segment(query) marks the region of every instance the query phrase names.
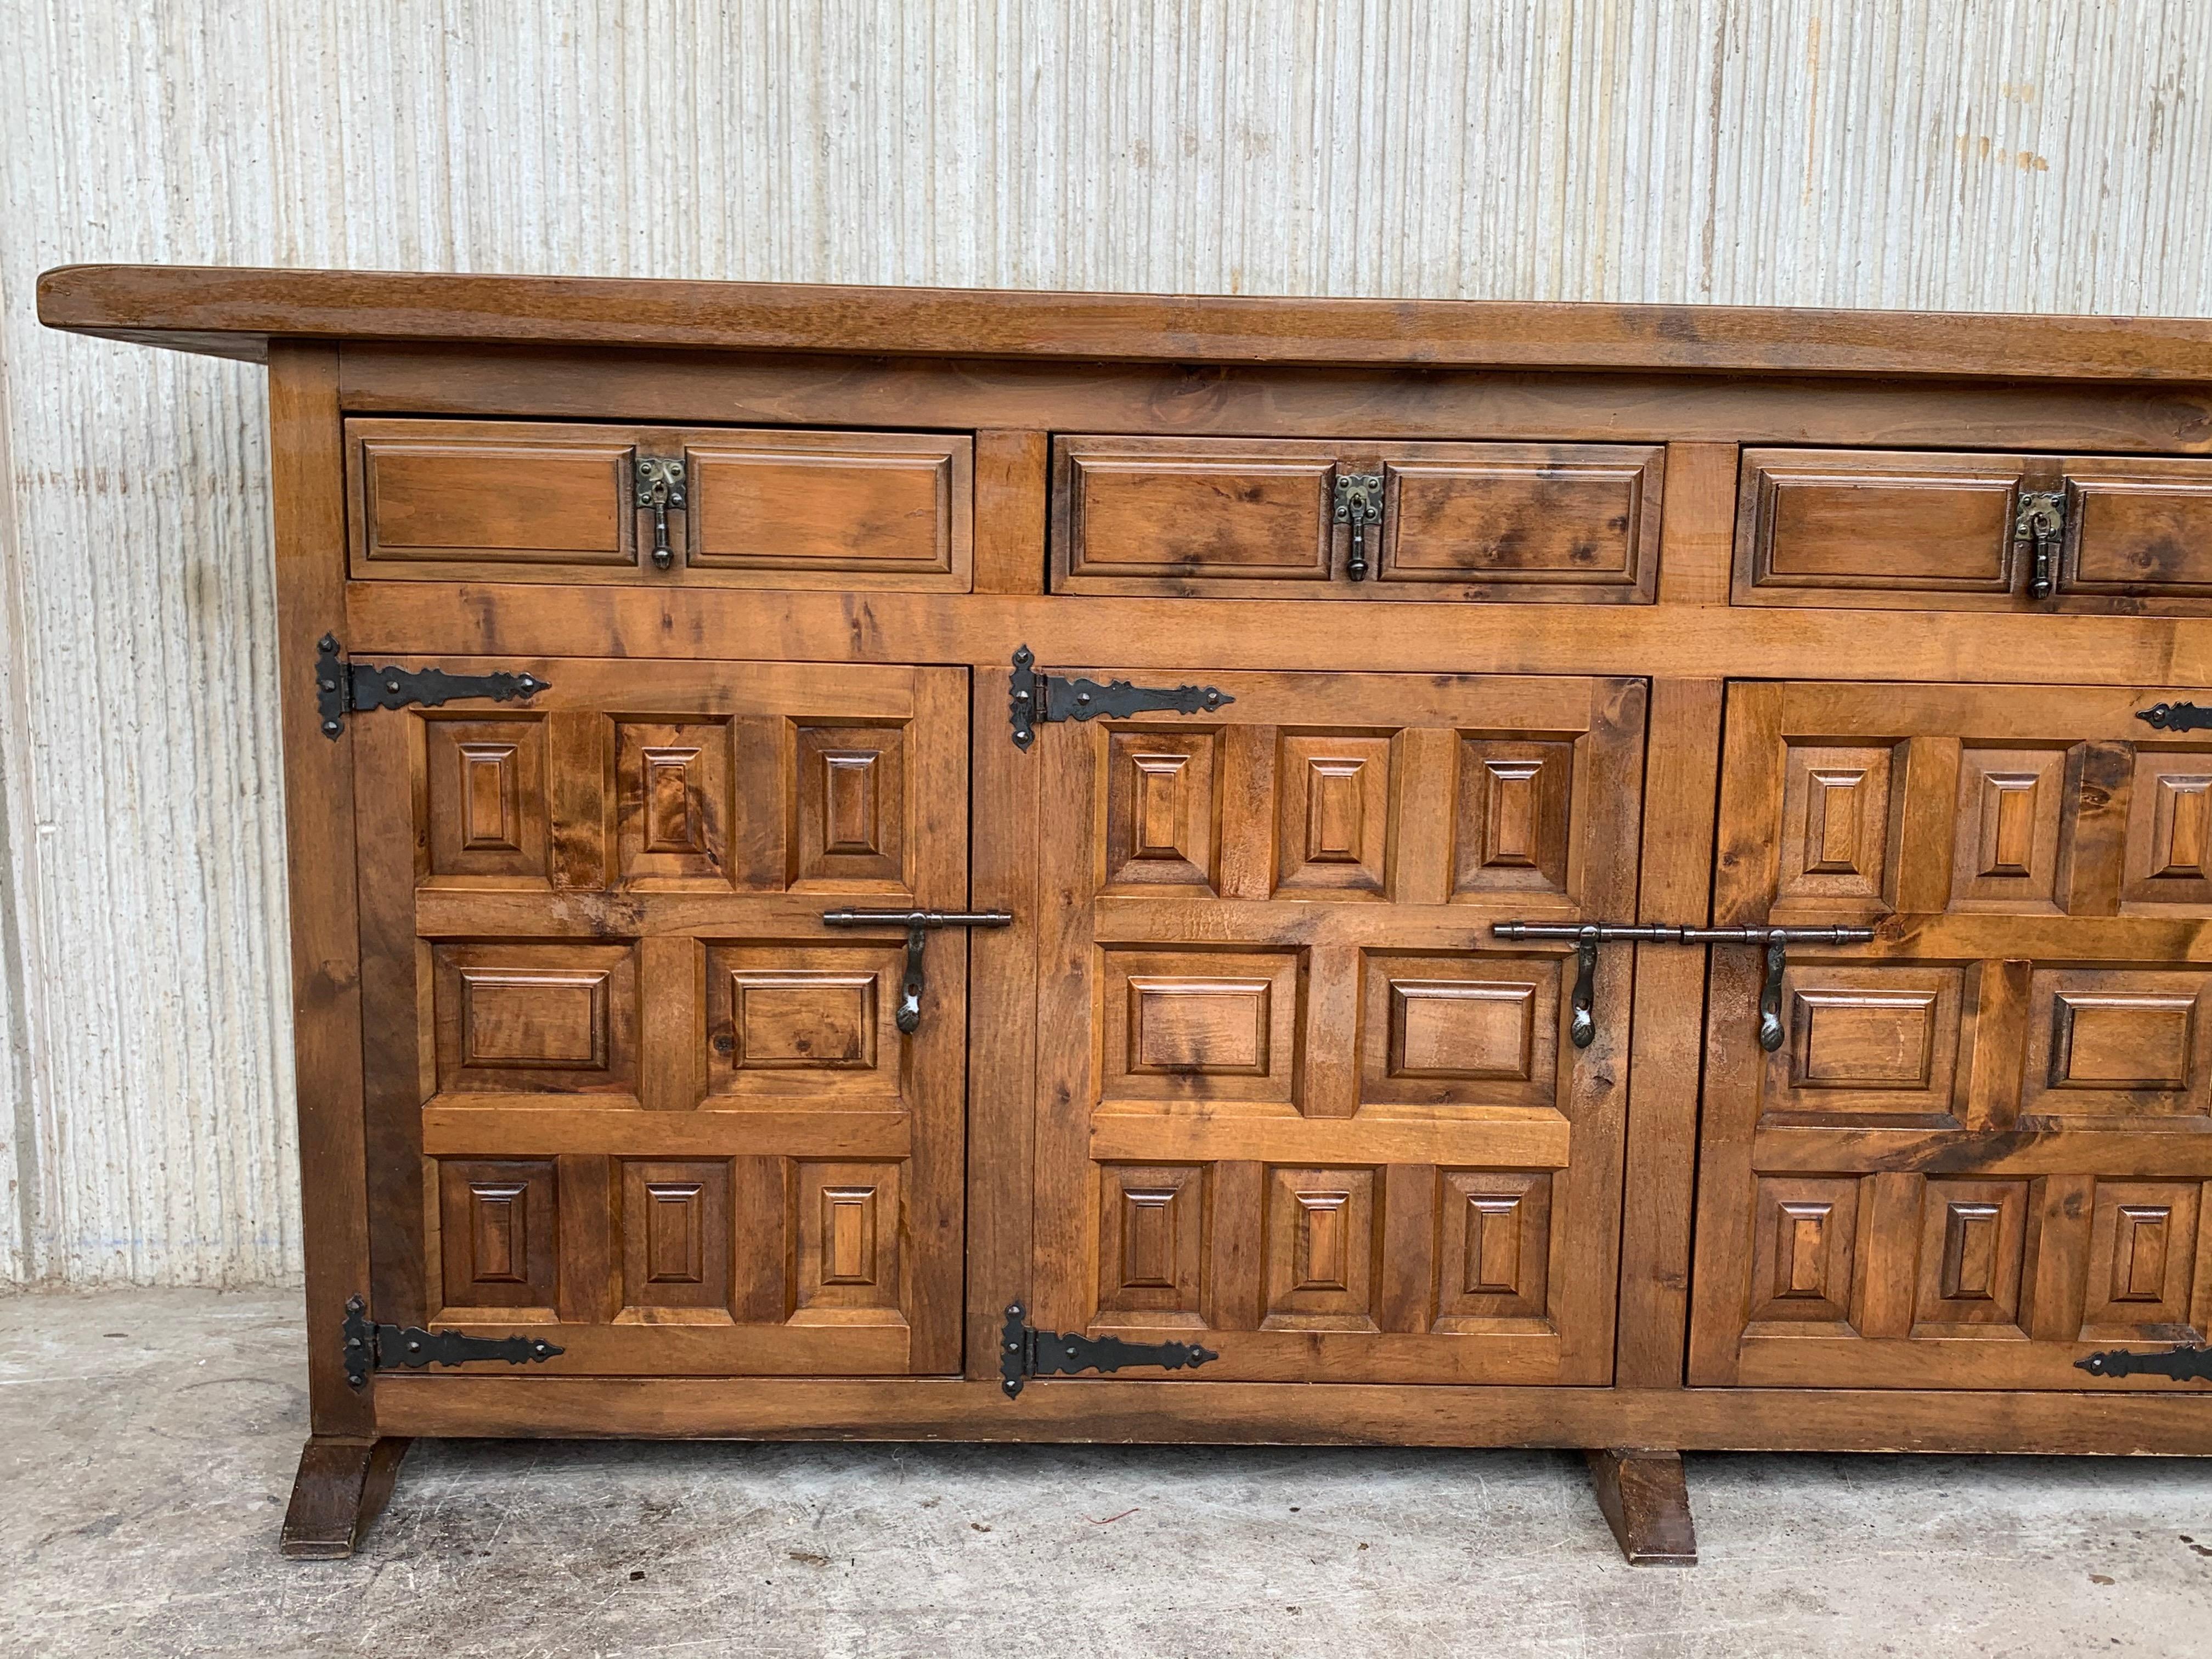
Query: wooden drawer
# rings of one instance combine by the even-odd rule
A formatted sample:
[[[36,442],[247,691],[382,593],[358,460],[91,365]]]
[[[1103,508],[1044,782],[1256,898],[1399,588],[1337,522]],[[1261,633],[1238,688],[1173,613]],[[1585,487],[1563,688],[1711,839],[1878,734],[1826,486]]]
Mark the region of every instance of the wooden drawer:
[[[2212,460],[2188,458],[2086,458],[1979,453],[1747,449],[1742,459],[1735,599],[1753,605],[2179,614],[2212,614]],[[2049,540],[2050,592],[2033,594],[2035,544],[2021,524],[2024,494],[2055,496],[2062,520]]]
[[[788,588],[845,587],[968,591],[971,570],[972,441],[964,435],[842,431],[592,426],[529,422],[356,419],[347,424],[352,574],[356,579],[647,583]],[[640,459],[681,461],[684,504],[666,513],[669,568],[655,567],[654,520],[636,484]]]
[[[1066,436],[1054,441],[1052,577],[1054,591],[1095,594],[1649,604],[1656,590],[1664,449],[1651,446],[1431,443]],[[1336,518],[1340,479],[1379,477],[1380,521],[1364,532],[1368,576],[1352,580],[1353,528]]]

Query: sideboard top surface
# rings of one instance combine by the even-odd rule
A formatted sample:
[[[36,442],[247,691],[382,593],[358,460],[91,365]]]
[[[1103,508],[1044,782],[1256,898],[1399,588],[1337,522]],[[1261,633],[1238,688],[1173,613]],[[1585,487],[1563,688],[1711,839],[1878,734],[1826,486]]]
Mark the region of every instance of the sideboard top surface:
[[[2212,319],[1944,313],[1700,306],[1097,294],[643,279],[83,264],[46,271],[37,288],[40,319],[55,329],[262,362],[270,339],[539,345],[1230,365],[1322,364],[1510,369],[1558,368],[1803,375],[2212,382]]]

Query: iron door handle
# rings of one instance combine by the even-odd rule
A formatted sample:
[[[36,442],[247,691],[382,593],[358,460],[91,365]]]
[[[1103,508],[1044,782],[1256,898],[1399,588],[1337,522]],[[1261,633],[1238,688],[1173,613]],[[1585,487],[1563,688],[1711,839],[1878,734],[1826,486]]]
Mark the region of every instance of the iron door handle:
[[[922,998],[926,988],[924,966],[927,933],[944,927],[1003,927],[1014,921],[1012,913],[1000,910],[980,911],[875,910],[843,909],[824,912],[820,919],[826,926],[843,927],[903,927],[906,932],[904,970],[895,1022],[899,1031],[911,1035],[920,1025]]]
[[[652,562],[656,570],[668,570],[673,562],[668,524],[669,511],[687,511],[686,469],[683,459],[637,458],[634,470],[636,506],[653,514]]]
[[[1350,540],[1346,574],[1352,581],[1364,581],[1370,571],[1366,538],[1369,526],[1376,526],[1379,544],[1382,507],[1383,474],[1339,473],[1334,485],[1334,522],[1349,526]]]

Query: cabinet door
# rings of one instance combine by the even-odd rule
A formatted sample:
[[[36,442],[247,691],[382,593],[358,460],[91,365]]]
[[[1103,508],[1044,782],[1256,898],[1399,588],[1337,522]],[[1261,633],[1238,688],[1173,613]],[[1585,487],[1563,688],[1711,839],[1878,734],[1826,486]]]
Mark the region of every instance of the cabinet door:
[[[958,1365],[965,950],[952,936],[932,941],[919,1030],[896,1029],[903,934],[831,932],[820,913],[846,904],[958,908],[965,902],[965,673],[958,670],[575,659],[437,663],[457,673],[525,669],[550,685],[527,705],[456,705],[356,715],[374,1305],[379,1319],[530,1331],[562,1346],[552,1370],[635,1374],[951,1372]]]
[[[1874,944],[1792,951],[1783,985],[1784,1044],[1770,1055],[1755,1042],[1758,951],[1717,948],[1711,982],[1691,1380],[1774,1385],[2076,1389],[2092,1385],[2075,1361],[2114,1344],[2201,1341],[2212,1312],[2212,1255],[2200,1243],[2212,1140],[2212,969],[2201,931],[2212,913],[2212,738],[2154,731],[2137,713],[2190,695],[2170,689],[1740,684],[1727,702],[1717,915],[1722,923],[1873,923]]]
[[[1182,1379],[1605,1383],[1611,1373],[1630,975],[1625,959],[1600,971],[1591,1046],[1569,1041],[1572,957],[1559,946],[1494,943],[1488,924],[1516,916],[1567,921],[1632,915],[1645,697],[1642,681],[1216,672],[1193,670],[1138,677],[1215,684],[1236,700],[1200,720],[1167,715],[1041,727],[1036,751],[1049,811],[1042,836],[1034,1323],[1148,1342],[1199,1340],[1222,1357]]]

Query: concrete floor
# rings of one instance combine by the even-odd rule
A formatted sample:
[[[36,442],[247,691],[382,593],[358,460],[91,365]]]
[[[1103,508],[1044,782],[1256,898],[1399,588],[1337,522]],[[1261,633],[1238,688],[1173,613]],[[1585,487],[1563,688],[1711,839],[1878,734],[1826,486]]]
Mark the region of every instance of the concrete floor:
[[[1579,1457],[1566,1453],[418,1443],[365,1550],[349,1562],[287,1562],[275,1544],[306,1418],[297,1297],[173,1291],[0,1297],[0,1655],[64,1655],[935,1656],[1326,1655],[1729,1656],[2212,1654],[2212,1464],[2172,1461],[1697,1455],[1689,1474],[1705,1565],[1692,1570],[1626,1568],[1591,1499]]]

